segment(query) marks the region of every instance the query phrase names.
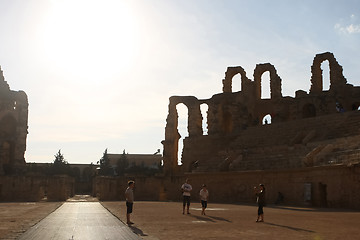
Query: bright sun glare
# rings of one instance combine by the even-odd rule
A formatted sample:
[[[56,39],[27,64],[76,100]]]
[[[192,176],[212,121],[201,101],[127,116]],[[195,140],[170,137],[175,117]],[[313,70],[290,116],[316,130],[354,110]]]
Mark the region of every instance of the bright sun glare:
[[[132,63],[137,53],[137,42],[138,38],[135,25],[136,25],[135,18],[131,13],[131,9],[125,1],[109,0],[98,1],[86,0],[77,1],[69,0],[54,0],[51,5],[43,31],[43,48],[45,52],[45,56],[54,67],[63,69],[65,73],[77,77],[83,77],[102,78],[111,77],[117,73],[125,71]]]

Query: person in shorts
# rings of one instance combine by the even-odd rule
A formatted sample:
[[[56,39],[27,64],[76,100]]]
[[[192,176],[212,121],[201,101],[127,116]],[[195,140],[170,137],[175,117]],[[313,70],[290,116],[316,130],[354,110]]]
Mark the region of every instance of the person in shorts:
[[[208,193],[207,187],[204,183],[202,186],[202,188],[199,193],[200,197],[201,204],[202,206],[202,210],[201,215],[206,215],[205,212],[206,207],[207,209],[207,204],[209,196],[209,191]]]
[[[127,209],[126,218],[127,216],[127,224],[132,225],[130,224],[134,224],[134,223],[130,221],[130,216],[133,210],[134,195],[133,191],[135,184],[135,182],[133,181],[129,181],[128,184],[128,186],[125,192],[126,205]]]
[[[189,183],[189,179],[186,179],[185,183],[181,186],[181,189],[183,193],[183,214],[185,214],[185,206],[187,206],[187,214],[190,214],[189,209],[190,203],[190,199],[192,188],[192,187]]]

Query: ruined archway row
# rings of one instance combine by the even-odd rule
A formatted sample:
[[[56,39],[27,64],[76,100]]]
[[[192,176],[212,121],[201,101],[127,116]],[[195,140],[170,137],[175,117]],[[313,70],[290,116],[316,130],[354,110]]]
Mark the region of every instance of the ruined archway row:
[[[242,91],[247,92],[251,92],[256,95],[256,99],[261,99],[261,78],[264,73],[268,71],[270,75],[270,90],[272,99],[280,98],[282,97],[281,88],[281,79],[277,73],[276,69],[273,65],[269,63],[263,64],[257,64],[254,73],[254,81],[251,81],[248,77],[247,79],[246,73],[243,68],[239,66],[235,67],[228,67],[225,75],[225,79],[223,79],[223,93],[232,93],[232,83],[234,75],[241,74],[241,87]]]
[[[260,126],[265,116],[270,115],[272,124],[335,113],[337,112],[337,105],[341,104],[343,110],[350,110],[357,109],[360,101],[360,90],[347,83],[345,78],[342,73],[342,68],[336,60],[333,54],[328,53],[317,54],[314,58],[312,67],[311,88],[309,93],[302,90],[297,91],[295,97],[283,97],[281,91],[281,80],[274,66],[269,63],[261,64],[256,65],[254,72],[254,81],[247,78],[246,73],[242,67],[228,67],[223,82],[223,93],[215,94],[209,99],[198,99],[192,96],[174,96],[170,97],[169,109],[165,130],[164,151],[164,162],[170,160],[164,165],[173,166],[177,165],[178,142],[179,138],[178,127],[178,114],[176,108],[178,104],[183,103],[188,109],[188,134],[187,141],[198,139],[203,137],[236,136],[241,134],[250,127]],[[268,71],[270,74],[270,81],[271,99],[261,99],[261,75]],[[330,76],[330,91],[323,91],[321,63],[326,60],[329,61]],[[205,103],[208,107],[207,113],[208,135],[204,136],[202,125],[203,118],[201,114],[200,105]],[[232,92],[232,79],[237,74],[241,74],[241,91],[237,92]]]
[[[232,83],[234,75],[241,74],[241,87],[242,91],[248,91],[252,88],[257,99],[261,99],[261,78],[263,73],[268,72],[270,73],[270,83],[271,99],[282,98],[281,85],[281,79],[273,65],[269,63],[265,63],[263,64],[257,64],[254,70],[254,81],[252,81],[248,78],[247,78],[245,70],[241,66],[233,67],[228,67],[225,73],[225,78],[222,80],[223,84],[223,93],[232,93]],[[327,52],[318,54],[314,57],[313,64],[311,67],[312,76],[311,79],[311,86],[310,93],[319,93],[323,91],[323,79],[321,67],[321,63],[327,60],[329,62],[330,78],[330,90],[332,90],[336,87],[343,86],[347,83],[346,79],[343,75],[343,68],[337,61],[333,54],[334,53]]]

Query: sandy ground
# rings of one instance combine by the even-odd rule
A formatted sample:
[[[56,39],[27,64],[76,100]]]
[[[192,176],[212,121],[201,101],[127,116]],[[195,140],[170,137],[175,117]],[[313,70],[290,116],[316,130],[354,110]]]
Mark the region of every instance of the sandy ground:
[[[44,218],[49,214],[62,205],[62,202],[30,202],[26,203],[0,203],[0,239],[15,239],[17,238],[28,229]]]
[[[200,203],[192,203],[190,210],[191,215],[182,215],[182,203],[168,202],[134,202],[134,210],[131,220],[136,223],[130,227],[145,240],[162,239],[160,240],[175,239],[181,240],[198,239],[274,239],[278,240],[285,239],[290,239],[294,240],[299,239],[327,240],[332,239],[360,239],[360,212],[345,210],[303,208],[281,207],[268,207],[264,208],[265,216],[265,223],[256,223],[257,206],[224,204],[209,204],[205,217],[201,215]],[[125,209],[125,202],[102,202],[103,205],[124,222],[126,221]]]
[[[206,216],[201,216],[200,203],[192,203],[190,210],[191,215],[182,215],[182,203],[174,202],[135,202],[131,221],[136,223],[129,227],[145,240],[192,239],[298,239],[326,240],[337,239],[360,239],[360,212],[348,210],[286,207],[279,207],[271,206],[264,208],[265,214],[265,223],[255,223],[257,207],[248,205],[216,204],[209,203]],[[59,202],[40,202],[38,203],[0,203],[0,239],[15,239],[29,228],[34,225],[53,211],[63,203]],[[126,221],[124,202],[101,202],[101,204],[109,210],[122,221]],[[94,201],[97,199],[89,199],[77,198],[70,201]]]

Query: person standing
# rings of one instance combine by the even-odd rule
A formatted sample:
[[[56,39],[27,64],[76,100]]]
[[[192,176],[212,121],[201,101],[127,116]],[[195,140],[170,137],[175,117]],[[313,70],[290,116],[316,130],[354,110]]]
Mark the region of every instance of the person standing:
[[[185,214],[185,204],[187,207],[187,214],[190,214],[189,209],[190,203],[190,199],[192,188],[192,187],[189,183],[189,179],[186,179],[185,183],[181,186],[181,189],[183,193],[183,214]]]
[[[199,193],[202,207],[202,210],[201,215],[207,215],[205,214],[205,210],[207,207],[207,202],[209,197],[209,193],[207,189],[207,187],[204,183],[202,186],[202,188]]]
[[[130,216],[133,210],[134,195],[133,191],[135,184],[135,182],[133,181],[128,181],[128,186],[125,192],[126,205],[127,209],[127,215],[126,213],[127,223],[129,225],[134,224],[134,223],[130,221]]]
[[[264,184],[260,184],[259,187],[259,189],[255,187],[254,188],[255,194],[257,198],[258,208],[258,216],[256,222],[264,222],[264,215],[263,208],[265,205],[265,188]]]

